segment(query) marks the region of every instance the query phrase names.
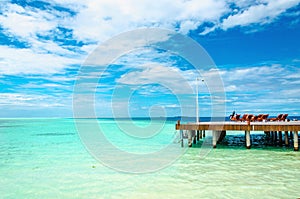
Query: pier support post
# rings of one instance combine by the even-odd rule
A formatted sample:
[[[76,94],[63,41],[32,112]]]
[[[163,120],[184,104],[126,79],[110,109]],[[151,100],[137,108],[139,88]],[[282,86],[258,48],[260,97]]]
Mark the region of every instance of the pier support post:
[[[294,131],[294,151],[298,151],[299,150],[298,145],[298,131]]]
[[[274,131],[274,144],[276,147],[277,143],[277,131]]]
[[[200,130],[199,135],[200,139],[202,139],[202,130]]]
[[[183,149],[184,145],[184,141],[183,130],[180,130],[180,138],[181,146]]]
[[[222,142],[226,135],[226,131],[218,131],[218,142],[217,140],[218,143]]]
[[[279,142],[279,146],[282,146],[282,131],[280,131],[278,132]]]
[[[269,145],[268,144],[270,141],[270,137],[271,139],[270,135],[271,137],[270,132],[271,131],[264,131],[264,132],[266,135],[266,140],[265,144]]]
[[[196,132],[197,136],[197,141],[199,141],[200,137],[199,133],[200,135],[200,130],[197,130],[197,134]]]
[[[213,141],[212,145],[213,143],[213,148],[216,148],[217,144],[217,133],[218,135],[217,131],[213,130],[215,131],[212,131],[212,138],[213,136],[212,143]]]
[[[192,131],[190,130],[188,130],[188,146],[191,147],[192,147]]]
[[[284,138],[285,142],[285,145],[288,146],[289,144],[288,131],[285,131],[285,140]]]
[[[203,138],[205,138],[205,130],[203,130]]]
[[[251,142],[250,135],[250,131],[245,131],[245,135],[246,139],[245,137],[246,143],[246,148],[249,149],[251,148]]]
[[[192,130],[193,144],[196,144],[197,140],[196,142],[196,130]]]

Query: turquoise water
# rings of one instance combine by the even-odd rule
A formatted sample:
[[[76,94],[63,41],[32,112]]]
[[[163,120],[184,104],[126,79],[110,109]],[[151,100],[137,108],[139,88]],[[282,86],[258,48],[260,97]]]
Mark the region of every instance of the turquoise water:
[[[222,146],[210,152],[204,159],[199,156],[199,148],[190,148],[176,161],[167,167],[152,173],[140,174],[121,173],[104,166],[89,154],[81,141],[72,119],[0,119],[0,198],[296,198],[300,197],[300,152],[295,152],[290,148],[254,148],[248,151],[242,147],[230,147]],[[174,137],[174,122],[167,122],[162,129],[162,133],[155,136],[152,141],[144,141],[140,144],[131,137],[125,136],[117,129],[112,120],[102,120],[103,129],[108,129],[106,133],[109,140],[115,143],[120,149],[142,154],[158,150],[165,144],[176,144],[180,147],[179,143],[171,143],[170,139]],[[150,121],[135,121],[139,126],[147,126]],[[80,121],[90,123],[89,119]]]

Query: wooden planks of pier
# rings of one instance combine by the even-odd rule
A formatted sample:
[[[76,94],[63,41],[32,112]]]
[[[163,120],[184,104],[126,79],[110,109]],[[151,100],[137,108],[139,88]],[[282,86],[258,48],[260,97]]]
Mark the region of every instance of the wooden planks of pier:
[[[283,121],[277,122],[222,122],[201,122],[197,123],[180,124],[179,120],[176,125],[176,130],[188,130],[188,140],[192,137],[197,137],[196,133],[208,130],[212,131],[212,143],[214,148],[216,148],[218,140],[226,135],[226,131],[245,131],[246,146],[249,150],[251,148],[251,144],[250,135],[251,131],[264,131],[268,135],[272,135],[272,138],[277,140],[277,131],[279,135],[279,145],[283,144],[282,143],[282,132],[284,132],[285,142],[286,146],[288,143],[288,132],[290,132],[293,138],[294,146],[294,150],[297,151],[299,150],[298,141],[298,131],[300,131],[300,121],[293,121],[287,122]],[[191,146],[191,142],[189,141],[189,146]]]

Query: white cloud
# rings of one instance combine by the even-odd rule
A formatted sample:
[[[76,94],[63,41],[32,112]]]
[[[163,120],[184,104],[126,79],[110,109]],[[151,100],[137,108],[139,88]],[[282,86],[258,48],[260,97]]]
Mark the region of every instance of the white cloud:
[[[29,83],[22,85],[18,86],[19,88],[24,89],[37,89],[35,88],[42,89],[52,90],[56,89],[54,90],[59,90],[64,89],[65,92],[67,90],[72,91],[72,87],[68,86],[70,85],[66,85],[55,83]]]
[[[45,10],[28,6],[24,7],[9,2],[1,4],[0,25],[4,34],[26,44],[27,48],[18,48],[14,46],[0,46],[0,76],[9,75],[38,75],[38,78],[47,79],[51,81],[73,81],[74,77],[53,76],[53,74],[62,73],[73,65],[82,63],[86,55],[94,50],[97,46],[113,36],[126,31],[144,27],[157,27],[175,30],[184,34],[196,29],[205,22],[209,22],[209,27],[204,27],[203,35],[220,28],[226,30],[238,26],[247,26],[255,24],[261,24],[272,23],[289,9],[299,4],[300,0],[236,0],[207,0],[203,1],[195,0],[161,0],[154,3],[153,0],[103,0],[99,1],[91,0],[63,0],[52,0],[48,3],[73,10],[77,13],[73,15],[53,8]],[[225,70],[202,72],[208,78],[216,74],[222,74],[225,90],[229,92],[244,92],[255,90],[259,93],[267,92],[268,96],[272,91],[285,90],[284,94],[290,97],[288,102],[295,102],[299,92],[296,88],[291,90],[290,86],[299,87],[299,71],[287,69],[280,65],[254,67]],[[120,78],[117,83],[134,86],[155,83],[164,84],[176,93],[193,93],[195,84],[195,70],[178,71],[171,60],[165,60],[165,66],[151,62],[152,55],[139,62],[135,68],[129,61],[127,67],[139,70],[131,71]],[[37,106],[45,106],[49,104],[55,106],[66,105],[67,103],[54,98],[31,94],[0,94],[0,105]],[[56,84],[47,83],[39,85],[49,89],[57,86]],[[241,100],[241,96],[234,96],[227,102],[235,102]],[[273,100],[271,96],[265,98],[275,103],[284,101],[284,97],[277,101]],[[251,95],[242,99],[251,101],[255,100],[255,96]],[[57,27],[68,28],[68,33],[61,32]],[[75,46],[74,42],[87,42],[82,46]],[[73,42],[61,44],[69,39]],[[159,88],[152,87],[150,93]],[[60,41],[55,41],[55,37],[59,37]],[[29,87],[35,84],[23,85]],[[295,58],[294,63],[299,62]],[[5,84],[5,80],[0,83]]]
[[[169,67],[153,63],[146,65],[140,68],[143,70],[134,71],[124,74],[121,78],[117,80],[118,83],[130,85],[134,85],[139,86],[147,84],[159,84],[167,88],[176,94],[182,94],[186,93],[190,94],[193,93],[193,89],[191,87],[190,76],[184,75],[190,73],[182,71],[174,67]]]
[[[60,19],[53,13],[49,10],[45,11],[28,7],[25,8],[15,4],[3,4],[7,6],[0,7],[3,13],[0,17],[0,24],[3,28],[4,33],[12,37],[14,37],[30,46],[30,48],[16,48],[12,46],[0,46],[0,74],[12,75],[23,74],[51,74],[61,72],[63,69],[68,67],[72,64],[80,64],[79,60],[82,55],[75,54],[75,53],[60,46],[55,42],[51,40],[40,39],[37,35],[46,35],[57,28],[60,23]]]
[[[228,92],[233,92],[238,90],[238,87],[235,85],[227,85],[229,86],[225,87],[225,91]]]
[[[75,64],[77,60],[56,55],[50,54],[42,54],[36,53],[30,49],[21,49],[11,48],[7,46],[0,46],[0,74],[12,75],[23,74],[50,74],[59,73],[63,71],[68,65]]]
[[[45,107],[66,107],[67,104],[66,101],[70,101],[70,98],[66,97],[64,102],[61,101],[61,99],[57,99],[56,97],[48,95],[33,94],[13,93],[0,93],[0,107],[5,107],[10,106],[14,108],[15,109],[21,109],[21,110],[26,107],[40,107],[38,108]]]
[[[254,23],[267,23],[271,22],[288,9],[298,4],[300,0],[294,0],[286,1],[282,0],[274,1],[249,1],[241,0],[233,2],[232,1],[210,0],[203,1],[193,0],[188,1],[178,0],[162,0],[154,3],[150,0],[139,1],[135,0],[121,1],[123,0],[103,0],[99,1],[89,0],[80,1],[74,0],[61,1],[55,0],[48,3],[70,9],[76,12],[74,16],[66,12],[53,9],[44,10],[28,6],[24,7],[10,3],[5,3],[1,8],[0,23],[5,33],[20,40],[30,46],[30,50],[17,50],[11,47],[1,47],[0,51],[2,56],[2,65],[0,70],[2,74],[14,74],[39,72],[39,69],[43,73],[52,73],[65,67],[69,67],[70,64],[81,64],[86,55],[95,48],[95,44],[100,43],[122,32],[143,27],[156,27],[172,29],[180,32],[186,34],[191,30],[195,30],[205,22],[216,24],[205,29],[201,34],[206,34],[214,30],[219,27],[226,29],[236,26],[245,26]],[[52,36],[59,34],[58,27],[63,27],[69,29],[74,39],[81,41],[90,43],[81,47],[71,45],[62,47],[57,41],[42,39],[37,35],[48,36]],[[233,3],[239,8],[233,10],[229,7]],[[229,14],[229,16],[221,22],[222,16]],[[14,59],[10,54],[17,55],[18,59]],[[11,53],[7,56],[6,50]],[[62,57],[56,55],[64,55]]]
[[[236,68],[230,71],[224,71],[225,74],[224,75],[228,76],[229,80],[233,81],[238,80],[242,80],[246,78],[244,77],[248,77],[245,79],[249,79],[251,80],[256,79],[256,81],[259,81],[260,79],[256,77],[260,77],[262,79],[279,77],[277,75],[281,73],[285,70],[283,66],[282,65],[274,64],[272,65],[253,66],[249,67],[241,68]]]
[[[248,8],[240,10],[238,13],[231,15],[222,21],[221,28],[225,30],[237,26],[245,26],[256,23],[260,24],[269,23],[273,22],[276,18],[277,17],[283,13],[288,9],[300,3],[300,1],[298,0],[292,0],[288,1],[282,0],[266,0],[268,1],[263,1],[256,5],[250,5]],[[243,4],[246,1],[242,1],[242,6]]]
[[[38,33],[45,32],[50,30],[56,27],[56,25],[55,21],[51,21],[55,18],[49,13],[44,11],[38,10],[33,10],[25,9],[22,7],[15,4],[8,4],[8,6],[4,10],[4,14],[0,16],[0,24],[11,34],[25,38],[34,36]]]
[[[36,75],[36,74],[32,76],[33,75],[28,75],[26,76],[30,79],[30,83],[32,79],[32,82],[39,82],[42,78],[42,80],[46,80],[52,82],[56,82],[60,84],[69,85],[70,83],[74,84],[73,83],[76,79],[76,75],[67,75],[64,73],[62,73],[58,75],[49,74],[45,75],[45,74]]]
[[[88,40],[103,41],[119,33],[137,28],[146,27],[157,27],[171,29],[179,29],[179,32],[186,33],[190,30],[196,29],[199,25],[205,21],[218,21],[223,14],[230,11],[225,1],[215,0],[209,0],[203,1],[193,0],[189,1],[173,0],[164,0],[153,3],[153,0],[146,0],[142,1],[132,0],[125,1],[117,0],[94,1],[83,1],[84,8],[80,10],[74,21],[70,24],[70,28],[74,29],[74,33],[79,40]],[[74,1],[73,4],[78,4],[78,1]]]
[[[283,111],[290,112],[299,111],[299,106],[295,105],[300,97],[299,86],[300,86],[299,75],[297,75],[300,71],[294,67],[286,65],[280,65],[274,64],[272,65],[255,66],[240,68],[233,68],[229,70],[222,70],[221,72],[227,94],[227,99],[231,101],[227,105],[228,110],[236,110],[240,112],[262,113],[261,112],[277,115],[279,111],[285,112]]]

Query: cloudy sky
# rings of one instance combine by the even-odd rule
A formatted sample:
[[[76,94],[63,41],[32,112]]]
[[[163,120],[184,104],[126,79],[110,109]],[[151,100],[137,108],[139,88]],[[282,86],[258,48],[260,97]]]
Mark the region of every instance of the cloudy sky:
[[[221,77],[225,95],[226,115],[234,110],[240,113],[267,113],[274,115],[285,112],[291,115],[300,115],[300,0],[168,0],[162,0],[155,2],[148,0],[49,0],[45,1],[23,0],[1,0],[0,5],[0,117],[73,117],[73,89],[81,67],[97,47],[125,32],[145,28],[160,28],[174,31],[193,39],[206,50],[216,65],[214,69]],[[164,111],[169,116],[176,116],[182,114],[181,107],[177,95],[184,94],[194,101],[196,78],[207,78],[213,70],[196,70],[188,61],[167,52],[148,48],[126,53],[114,60],[104,73],[96,73],[100,79],[95,93],[96,113],[98,117],[110,117],[114,114],[111,110],[111,106],[117,110],[124,111],[132,116],[148,116],[151,109],[159,117]],[[209,116],[211,112],[212,94],[207,83],[199,81],[199,103],[201,116]],[[127,101],[112,96],[119,87],[128,88]],[[190,103],[190,116],[194,115],[195,105]]]

